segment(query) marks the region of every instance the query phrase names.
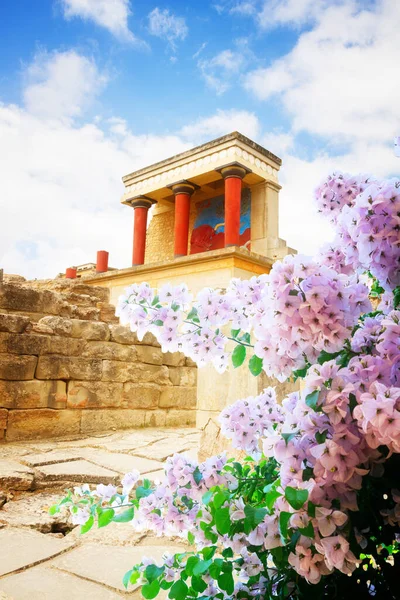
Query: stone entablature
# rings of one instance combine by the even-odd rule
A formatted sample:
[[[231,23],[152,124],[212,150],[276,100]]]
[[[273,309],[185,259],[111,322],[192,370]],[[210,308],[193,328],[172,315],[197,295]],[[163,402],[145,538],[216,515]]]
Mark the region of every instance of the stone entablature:
[[[189,179],[197,183],[195,178],[220,168],[232,162],[238,162],[251,171],[245,180],[250,184],[255,184],[265,180],[277,183],[279,170],[281,165],[281,159],[237,131],[227,135],[177,155],[171,158],[144,168],[123,177],[123,181],[126,189],[121,202],[128,203],[134,196],[151,194],[152,199],[162,203],[165,199],[165,188],[184,179]]]
[[[197,368],[181,354],[163,354],[155,338],[148,333],[140,343],[135,334],[119,324],[114,314],[115,308],[108,303],[109,289],[88,286],[78,282],[54,280],[50,282],[0,283],[0,440],[16,440],[53,437],[67,435],[83,435],[115,429],[149,426],[158,427],[194,425],[196,417],[196,390]]]

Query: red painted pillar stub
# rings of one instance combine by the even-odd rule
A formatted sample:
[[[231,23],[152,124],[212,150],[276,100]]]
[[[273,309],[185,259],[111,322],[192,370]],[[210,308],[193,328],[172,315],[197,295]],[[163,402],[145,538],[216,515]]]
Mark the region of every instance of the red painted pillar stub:
[[[175,194],[175,212],[174,235],[174,256],[177,257],[186,256],[188,252],[189,224],[190,214],[190,200],[192,195],[198,186],[188,181],[185,180],[169,186]]]
[[[148,211],[153,203],[151,199],[144,196],[133,199],[130,204],[134,209],[134,222],[133,247],[132,266],[144,265],[145,255],[146,239],[147,221]]]
[[[65,277],[69,279],[75,279],[77,276],[77,268],[75,267],[71,267],[66,269]]]
[[[97,252],[96,269],[96,273],[100,273],[107,272],[108,270],[108,264],[109,254],[106,250],[101,250]]]

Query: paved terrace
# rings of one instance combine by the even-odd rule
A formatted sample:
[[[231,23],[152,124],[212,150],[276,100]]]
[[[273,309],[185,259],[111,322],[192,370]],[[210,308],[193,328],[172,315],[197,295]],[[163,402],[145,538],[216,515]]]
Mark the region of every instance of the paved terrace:
[[[181,539],[166,539],[134,532],[130,524],[112,524],[102,530],[95,528],[81,537],[79,527],[73,528],[66,514],[52,517],[48,514],[48,508],[59,500],[66,488],[84,483],[118,483],[124,473],[136,468],[148,478],[155,480],[162,478],[164,461],[176,452],[184,452],[196,458],[198,450],[200,432],[194,429],[160,429],[130,430],[80,439],[66,439],[54,441],[35,441],[0,445],[0,600],[92,600],[141,599],[140,589],[136,588],[127,592],[122,584],[122,576],[145,555],[159,559],[165,551],[179,552],[185,549]]]

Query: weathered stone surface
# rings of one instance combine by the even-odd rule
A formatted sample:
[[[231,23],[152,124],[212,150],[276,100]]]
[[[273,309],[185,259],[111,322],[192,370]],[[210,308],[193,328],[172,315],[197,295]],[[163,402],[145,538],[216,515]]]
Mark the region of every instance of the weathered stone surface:
[[[0,460],[0,490],[27,490],[31,489],[34,479],[34,474],[32,469],[17,462],[12,460]],[[1,563],[0,568],[1,570]]]
[[[66,532],[72,529],[73,527],[70,517],[69,511],[63,511],[53,516],[49,515],[49,508],[60,501],[60,494],[53,494],[44,493],[40,494],[31,494],[19,499],[7,502],[0,512],[0,524],[3,524],[14,527],[24,527],[37,530],[42,533],[61,532]]]
[[[135,456],[146,457],[163,462],[170,456],[176,453],[181,453],[189,450],[195,446],[195,442],[176,436],[161,439],[149,445],[137,449],[132,452]],[[188,411],[175,411],[178,412],[190,412]]]
[[[56,539],[28,529],[6,528],[0,531],[0,576],[13,572],[19,569],[33,565],[43,561],[64,551],[73,545],[64,539]]]
[[[171,385],[167,366],[150,365],[138,363],[128,363],[117,361],[113,361],[103,360],[103,375],[102,379],[105,381],[115,381],[124,383],[128,381],[137,382],[142,382],[155,383],[161,385]]]
[[[74,461],[84,458],[79,449],[59,449],[30,454],[20,457],[20,462],[30,467],[37,467],[51,464]]]
[[[161,393],[160,400],[160,407],[169,408],[183,408],[187,409],[196,408],[197,398],[197,389],[194,387],[189,387],[185,388],[181,387],[177,387],[173,387],[164,389]]]
[[[142,341],[140,343],[136,333],[130,331],[128,327],[121,325],[110,325],[111,340],[123,344],[135,345],[140,344],[151,345],[156,347],[160,346],[154,336],[150,333],[146,333]]]
[[[110,553],[110,548],[106,546],[90,544],[80,547],[52,561],[53,565],[61,569],[75,574],[85,579],[96,582],[100,582],[118,591],[125,592],[122,580],[124,573],[130,569],[135,564],[140,562],[143,556],[152,557],[156,562],[160,560],[168,547],[168,551],[172,554],[183,552],[187,549],[183,544],[180,545],[168,543],[166,544],[159,541],[159,545],[115,548]]]
[[[33,380],[29,381],[0,381],[0,406],[12,408],[44,408],[48,407],[55,408],[62,408],[66,406],[66,383],[62,381],[46,381]]]
[[[127,409],[100,409],[89,411],[90,410],[82,411],[81,430],[83,434],[122,429],[144,426],[145,412],[147,412],[143,410]]]
[[[89,341],[82,352],[82,356],[87,357],[111,360],[128,361],[135,361],[137,357],[137,352],[135,346],[124,345],[113,342]],[[157,350],[154,347],[153,350]]]
[[[179,426],[194,426],[196,423],[196,410],[176,410],[172,409],[167,412],[166,417],[166,427]]]
[[[39,325],[44,325],[51,328],[54,334],[62,336],[70,336],[72,331],[72,323],[71,319],[55,316],[46,316],[41,319],[38,322]]]
[[[76,319],[72,321],[71,337],[83,338],[87,340],[104,341],[108,341],[110,338],[110,333],[109,326],[104,323],[93,321]]]
[[[65,356],[82,356],[82,353],[85,346],[85,340],[79,339],[68,338],[57,336],[48,337],[48,345],[43,354],[55,354]]]
[[[33,379],[37,362],[37,357],[31,356],[21,356],[4,354],[0,354],[0,379],[21,381]]]
[[[163,365],[163,354],[160,349],[152,346],[139,345],[136,347],[138,360],[140,362],[157,365]]]
[[[100,320],[107,323],[118,324],[120,319],[115,315],[115,306],[103,302],[99,302],[96,306],[100,311]]]
[[[197,369],[190,367],[186,367],[182,366],[180,367],[170,367],[169,371],[169,375],[172,382],[174,386],[179,386],[192,387],[196,386],[197,382]]]
[[[89,307],[96,307],[96,303],[100,301],[100,298],[94,294],[78,293],[75,291],[68,291],[63,294],[62,298],[69,303],[73,305]]]
[[[81,598],[88,600],[121,600],[121,595],[101,585],[96,584],[62,571],[42,566],[37,566],[21,573],[10,575],[0,581],[0,588],[6,593],[11,595],[4,600],[68,600]]]
[[[144,458],[121,453],[109,452],[99,449],[85,448],[81,450],[82,455],[89,461],[97,465],[117,472],[120,474],[124,474],[135,469],[142,474],[146,474],[163,468],[161,461],[151,460],[150,455],[149,458]]]
[[[44,280],[37,282],[29,282],[34,283],[41,288],[50,289],[56,292],[67,294],[73,293],[78,294],[86,294],[103,302],[109,302],[110,292],[108,287],[93,286],[86,284],[80,279],[71,280],[67,279],[51,279],[49,280]]]
[[[8,410],[4,409],[5,408],[0,408],[0,430],[5,429],[6,429],[7,425],[8,415]]]
[[[163,364],[174,367],[181,366],[185,365],[185,356],[181,353],[177,352],[175,353],[167,352],[163,354]]]
[[[48,347],[48,343],[49,337],[41,335],[31,334],[22,334],[0,333],[0,348],[1,352],[5,353],[23,355],[38,355],[44,353],[46,348]]]
[[[100,321],[100,310],[95,307],[88,307],[71,305],[71,316],[73,319],[77,319],[91,321]]]
[[[90,380],[100,380],[102,376],[102,361],[98,359],[88,359],[77,357],[67,357],[55,355],[48,355],[39,357],[36,372],[36,378],[41,379],[67,379]]]
[[[167,411],[163,410],[148,410],[145,414],[145,427],[166,427],[166,421]]]
[[[35,409],[28,410],[10,410],[9,414],[6,438],[9,441],[25,439],[32,439],[49,438],[70,435],[77,435],[80,431],[81,411],[75,410]]]
[[[59,295],[49,290],[39,290],[32,287],[13,283],[5,283],[0,290],[0,307],[10,310],[36,312],[53,315],[62,315],[69,310],[66,304]]]
[[[68,408],[87,408],[110,407],[120,407],[123,402],[123,384],[111,382],[94,382],[70,381],[68,384],[68,391],[67,404]]]
[[[123,401],[123,405],[127,408],[153,409],[158,407],[161,392],[158,386],[153,384],[143,384],[125,383],[123,386],[123,393],[122,397]]]
[[[195,362],[191,359],[187,357],[185,362],[186,366],[192,367],[196,367],[197,369],[197,366]]]
[[[85,483],[119,483],[120,477],[116,471],[100,466],[94,464],[85,460],[78,460],[39,466],[36,471],[37,481],[56,481]]]
[[[28,317],[10,314],[0,313],[0,331],[3,332],[18,333],[22,333],[26,329],[30,322]]]

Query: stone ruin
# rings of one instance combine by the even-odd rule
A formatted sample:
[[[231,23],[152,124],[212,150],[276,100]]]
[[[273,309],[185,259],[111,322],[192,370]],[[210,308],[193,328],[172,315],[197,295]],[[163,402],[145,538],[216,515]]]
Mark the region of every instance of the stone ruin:
[[[102,287],[90,286],[76,280],[25,281],[22,277],[4,276],[0,281],[0,441],[11,441],[74,435],[84,435],[135,427],[148,427],[194,426],[196,419],[196,387],[197,367],[181,354],[163,353],[155,338],[148,333],[140,343],[135,334],[119,324],[114,307],[109,304],[109,289]]]

